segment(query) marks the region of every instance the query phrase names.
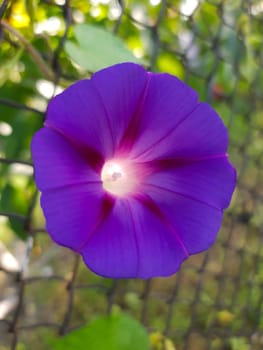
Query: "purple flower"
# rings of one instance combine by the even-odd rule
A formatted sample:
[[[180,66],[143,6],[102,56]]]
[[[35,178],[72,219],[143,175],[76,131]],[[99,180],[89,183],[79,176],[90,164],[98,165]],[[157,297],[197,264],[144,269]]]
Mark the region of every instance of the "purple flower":
[[[235,171],[229,162],[226,154],[228,142],[227,131],[217,114],[208,104],[199,102],[196,92],[174,76],[147,72],[138,64],[122,63],[102,70],[94,74],[90,80],[82,80],[72,85],[50,102],[44,127],[35,134],[32,145],[36,184],[41,192],[41,204],[47,221],[47,230],[55,242],[81,254],[88,267],[99,275],[116,278],[165,276],[175,273],[187,257],[209,248],[214,241],[221,224],[223,211],[229,204],[236,181]]]

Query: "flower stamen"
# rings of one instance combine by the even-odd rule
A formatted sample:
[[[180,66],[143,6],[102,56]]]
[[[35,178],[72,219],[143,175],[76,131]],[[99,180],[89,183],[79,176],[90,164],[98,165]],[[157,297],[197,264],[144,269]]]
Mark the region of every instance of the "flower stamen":
[[[108,192],[116,196],[124,196],[131,193],[135,191],[138,185],[138,179],[135,175],[135,170],[132,165],[128,161],[122,160],[116,159],[118,160],[110,160],[105,163],[102,169],[101,174],[101,179],[104,189]]]

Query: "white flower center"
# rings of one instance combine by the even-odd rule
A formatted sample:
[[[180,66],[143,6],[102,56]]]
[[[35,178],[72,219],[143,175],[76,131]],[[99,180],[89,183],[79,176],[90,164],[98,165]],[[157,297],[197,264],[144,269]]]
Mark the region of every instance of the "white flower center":
[[[116,196],[124,196],[134,191],[138,184],[138,180],[134,175],[134,170],[131,165],[126,160],[120,160],[110,160],[105,163],[102,169],[101,174],[101,180],[103,184],[103,188],[108,192]]]

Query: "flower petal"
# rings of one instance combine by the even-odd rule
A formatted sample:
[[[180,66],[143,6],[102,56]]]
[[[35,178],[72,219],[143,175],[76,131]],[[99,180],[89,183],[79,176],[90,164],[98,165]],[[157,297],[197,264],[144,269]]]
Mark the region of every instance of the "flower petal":
[[[171,133],[179,126],[198,105],[198,97],[196,92],[184,83],[175,77],[167,74],[149,74],[149,82],[145,96],[139,128],[135,143],[131,153],[134,158],[145,152],[149,152],[149,154],[154,147],[154,156],[158,156],[159,152],[159,143],[161,143],[168,138]],[[173,150],[177,139],[173,139],[173,144],[167,146],[162,148],[162,151],[170,146]],[[158,147],[153,146],[158,145]]]
[[[96,228],[104,218],[105,214],[111,209],[111,205],[105,207],[104,203],[105,199],[105,195],[101,189],[101,185],[90,184],[87,185],[75,186],[49,190],[42,193],[41,200],[41,205],[45,215],[47,224],[47,229],[53,240],[59,244],[70,248],[76,251],[80,250],[82,246],[89,238],[93,233]]]
[[[215,155],[224,155],[226,152],[228,144],[228,136],[226,128],[217,113],[206,103],[199,103],[199,105],[180,123],[174,128],[171,133],[157,143],[153,143],[140,157],[141,160],[145,159],[149,160],[155,158],[172,158],[195,159],[205,157],[212,157]]]
[[[175,232],[164,225],[162,221],[141,202],[136,199],[130,199],[117,200],[113,210],[109,216],[83,248],[82,253],[85,262],[92,270],[100,275],[107,277],[120,278],[131,278],[135,277],[148,278],[155,276],[166,276],[176,272],[183,260],[187,257],[187,253],[181,245]]]
[[[148,76],[147,72],[139,65],[131,63],[123,63],[109,67],[98,72],[93,75],[91,80],[98,93],[105,108],[105,112],[108,118],[115,145],[118,145],[126,130],[131,128],[131,122],[136,122],[137,120],[136,115],[140,108],[140,103],[143,98],[143,94],[147,84]]]
[[[189,254],[194,254],[207,249],[213,244],[221,224],[223,213],[223,211],[217,208],[210,206],[205,203],[196,200],[186,196],[177,194],[165,189],[153,186],[146,188],[147,192],[166,219],[170,222],[172,226],[184,244]]]
[[[34,136],[31,147],[32,149],[32,156],[34,164],[34,169],[35,179],[39,189],[41,190],[50,189],[79,184],[92,183],[94,182],[101,183],[100,179],[96,173],[90,168],[86,160],[82,158],[80,154],[63,137],[52,130],[47,128],[41,128]]]
[[[147,191],[148,186],[154,186],[158,188],[164,189],[170,192],[190,198],[197,201],[201,201],[209,206],[212,206],[221,210],[225,208],[229,205],[236,182],[236,173],[226,156],[221,158],[210,159],[178,165],[176,165],[176,160],[174,167],[158,171],[157,171],[145,179],[145,186],[143,185],[145,191]]]
[[[96,152],[104,158],[112,156],[114,149],[113,138],[111,134],[106,113],[100,97],[94,88],[90,80],[80,80],[66,89],[60,94],[54,97],[48,105],[47,116],[45,123],[46,126],[59,132],[81,150],[83,147],[92,150],[92,153]]]

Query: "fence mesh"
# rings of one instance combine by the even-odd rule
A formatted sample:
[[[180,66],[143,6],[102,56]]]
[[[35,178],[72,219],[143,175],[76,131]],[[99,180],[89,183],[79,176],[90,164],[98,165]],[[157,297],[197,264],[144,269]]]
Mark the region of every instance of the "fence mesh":
[[[1,146],[0,153],[2,197],[1,214],[1,229],[4,233],[7,226],[18,233],[25,240],[13,239],[0,247],[0,349],[49,349],[44,340],[55,333],[63,334],[91,320],[94,316],[111,312],[112,307],[120,307],[141,321],[150,332],[157,331],[170,338],[178,350],[221,349],[248,349],[255,350],[263,348],[263,319],[262,315],[263,293],[262,203],[263,193],[263,97],[262,51],[263,1],[239,0],[179,1],[175,0],[151,1],[101,1],[47,0],[36,3],[47,16],[51,10],[63,24],[51,48],[48,35],[43,35],[40,39],[45,41],[46,51],[40,51],[37,37],[28,47],[30,40],[12,26],[11,19],[17,2],[4,0],[0,6],[1,23],[0,32],[1,48],[7,47],[10,58],[22,53],[29,64],[40,68],[35,77],[53,82],[53,87],[59,85],[62,79],[68,83],[80,77],[68,74],[64,50],[65,41],[72,33],[72,25],[81,20],[90,23],[100,22],[128,44],[136,39],[140,44],[136,54],[142,54],[149,62],[149,68],[155,70],[167,70],[180,76],[189,84],[198,90],[202,100],[210,102],[223,118],[229,129],[230,139],[229,154],[238,171],[238,185],[231,206],[226,212],[222,229],[214,246],[207,252],[191,257],[176,275],[168,278],[145,280],[117,280],[103,279],[89,272],[77,256],[66,249],[55,246],[49,239],[40,218],[39,196],[34,186],[29,150],[20,154],[19,159],[12,159],[12,152]],[[29,99],[15,99],[1,87],[0,92],[0,111],[22,119],[13,133],[20,135],[29,127],[31,133],[41,125],[47,102],[42,100],[36,105]],[[14,201],[7,203],[6,192],[8,186],[9,198],[14,194],[8,182],[14,174],[22,172],[24,181],[19,187],[25,208],[19,208]],[[19,83],[12,81],[5,84],[7,90],[19,89]],[[3,143],[12,149],[12,143],[6,137]],[[43,71],[41,57],[50,71]],[[35,50],[39,56],[34,57]]]

